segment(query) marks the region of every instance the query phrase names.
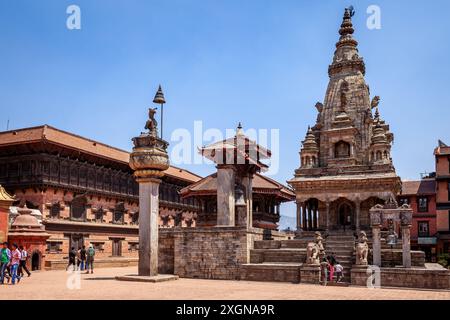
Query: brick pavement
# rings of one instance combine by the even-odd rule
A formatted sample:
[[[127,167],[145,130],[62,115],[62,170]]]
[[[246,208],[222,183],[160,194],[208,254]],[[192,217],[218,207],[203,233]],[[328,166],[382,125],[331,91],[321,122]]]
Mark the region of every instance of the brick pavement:
[[[450,300],[450,291],[433,291],[402,289],[370,289],[359,287],[324,287],[312,285],[260,282],[183,279],[162,283],[143,283],[121,282],[114,280],[115,275],[132,274],[138,272],[136,267],[120,268],[98,269],[94,275],[88,275],[82,274],[80,283],[81,289],[69,290],[66,285],[69,276],[63,271],[51,271],[34,273],[30,278],[23,279],[19,285],[13,286],[6,285],[0,286],[0,299],[117,299],[163,299],[198,300],[221,299],[252,299],[261,300],[280,299],[284,300],[299,299],[317,300],[321,299],[342,300],[369,300],[392,299],[441,299]]]

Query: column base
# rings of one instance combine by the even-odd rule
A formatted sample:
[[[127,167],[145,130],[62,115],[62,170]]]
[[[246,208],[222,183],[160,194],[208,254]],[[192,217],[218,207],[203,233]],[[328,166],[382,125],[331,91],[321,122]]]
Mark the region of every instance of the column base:
[[[160,274],[162,275],[150,276],[129,275],[121,276],[116,276],[115,279],[119,281],[139,282],[143,282],[156,283],[170,281],[174,280],[178,280],[180,278],[176,275],[164,275]]]

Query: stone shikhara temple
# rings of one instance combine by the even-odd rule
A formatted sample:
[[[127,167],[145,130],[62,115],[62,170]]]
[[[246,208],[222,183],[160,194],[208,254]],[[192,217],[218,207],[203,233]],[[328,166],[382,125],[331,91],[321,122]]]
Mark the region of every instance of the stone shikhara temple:
[[[407,205],[399,206],[395,200],[401,189],[401,179],[396,175],[391,156],[391,147],[394,137],[379,111],[380,97],[372,98],[365,80],[365,64],[357,49],[357,42],[353,37],[352,10],[346,8],[333,60],[328,69],[330,79],[324,102],[316,104],[318,115],[315,125],[308,128],[300,153],[300,166],[289,183],[292,189],[264,176],[271,152],[248,138],[239,125],[234,137],[201,148],[200,153],[215,163],[218,172],[203,178],[169,165],[166,142],[158,134],[158,125],[154,118],[156,108],[150,110],[145,132],[133,140],[135,144],[131,158],[129,153],[49,127],[36,128],[0,133],[0,182],[15,198],[4,192],[4,199],[0,198],[0,226],[7,224],[8,205],[25,206],[42,211],[42,223],[37,222],[28,208],[18,209],[20,221],[9,231],[18,239],[28,222],[35,238],[41,240],[33,246],[49,269],[58,268],[68,247],[92,243],[101,251],[99,257],[116,256],[126,244],[128,249],[119,262],[128,265],[136,262],[139,251],[139,276],[147,277],[165,274],[188,278],[320,283],[320,264],[325,256],[332,254],[344,267],[344,285],[367,285],[368,273],[379,277],[379,285],[388,286],[450,289],[450,272],[435,264],[426,264],[424,252],[410,250],[411,208]],[[286,233],[277,231],[281,203],[295,200],[297,205],[297,232],[294,240]]]

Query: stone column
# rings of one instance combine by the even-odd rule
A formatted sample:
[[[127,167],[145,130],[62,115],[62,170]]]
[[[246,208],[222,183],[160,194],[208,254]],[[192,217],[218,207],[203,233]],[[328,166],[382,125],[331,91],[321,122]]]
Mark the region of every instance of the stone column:
[[[313,229],[316,230],[318,229],[318,209],[314,203],[313,208]]]
[[[161,180],[157,179],[150,179],[144,180],[142,179],[138,181],[139,183],[139,261],[138,272],[139,276],[154,276],[158,275],[158,230],[159,208],[159,187]]]
[[[296,203],[296,227],[297,233],[299,230],[300,232],[302,228],[301,213],[302,215],[301,208],[303,204],[303,203],[298,201]]]
[[[307,219],[306,204],[304,201],[302,204],[302,218],[303,230],[307,230],[308,229],[307,226]]]
[[[310,232],[313,228],[312,215],[312,211],[311,204],[308,200],[307,209],[308,207],[308,230],[310,230]]]
[[[372,230],[373,250],[373,265],[375,265],[381,267],[381,248],[380,229],[380,225],[372,225]]]
[[[169,161],[167,151],[168,143],[158,137],[157,123],[154,117],[157,109],[149,109],[149,118],[145,127],[148,131],[132,139],[134,145],[129,164],[139,185],[139,253],[138,276],[150,277],[154,277],[158,275],[158,240],[159,200],[159,186],[165,170],[169,169]]]
[[[357,232],[361,231],[360,230],[360,216],[361,206],[361,202],[360,200],[356,200],[355,203],[355,224]]]
[[[330,201],[326,201],[326,227],[326,231],[329,231],[330,225]]]
[[[249,174],[249,175],[246,176],[242,178],[242,184],[245,188],[246,192],[245,196],[247,205],[246,207],[247,221],[247,229],[253,227],[253,198],[252,200],[253,192],[253,176]]]
[[[229,167],[219,167],[217,173],[217,226],[235,226],[235,172],[233,168]]]
[[[410,225],[402,225],[401,230],[402,228],[402,251],[403,267],[406,268],[411,268],[411,260],[410,239]]]

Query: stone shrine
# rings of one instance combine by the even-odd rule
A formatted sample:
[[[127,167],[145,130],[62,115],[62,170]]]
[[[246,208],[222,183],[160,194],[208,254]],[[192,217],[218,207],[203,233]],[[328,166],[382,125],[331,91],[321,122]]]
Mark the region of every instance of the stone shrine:
[[[370,230],[369,209],[378,203],[382,203],[400,191],[401,182],[395,171],[390,154],[391,147],[394,137],[389,129],[389,125],[381,118],[378,106],[380,99],[376,96],[370,102],[370,90],[364,79],[365,67],[363,59],[359,54],[356,41],[353,37],[352,13],[350,9],[346,9],[339,32],[340,36],[332,62],[328,69],[328,74],[330,78],[323,105],[319,101],[316,105],[318,115],[314,127],[309,127],[300,153],[301,167],[295,171],[295,177],[288,182],[295,190],[297,197],[297,231],[321,230],[325,231]]]

